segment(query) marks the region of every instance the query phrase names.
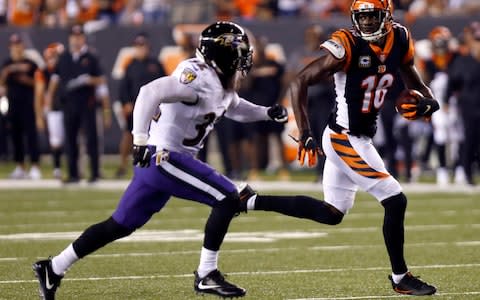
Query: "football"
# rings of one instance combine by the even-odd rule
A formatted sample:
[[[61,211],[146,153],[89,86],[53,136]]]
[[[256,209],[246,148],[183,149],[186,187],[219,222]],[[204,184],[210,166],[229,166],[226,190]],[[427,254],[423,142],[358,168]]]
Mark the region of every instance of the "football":
[[[423,96],[419,91],[411,89],[407,89],[402,91],[396,101],[395,106],[397,112],[401,114],[405,118],[409,120],[415,120],[419,118],[416,112],[417,108],[417,105],[419,101]]]

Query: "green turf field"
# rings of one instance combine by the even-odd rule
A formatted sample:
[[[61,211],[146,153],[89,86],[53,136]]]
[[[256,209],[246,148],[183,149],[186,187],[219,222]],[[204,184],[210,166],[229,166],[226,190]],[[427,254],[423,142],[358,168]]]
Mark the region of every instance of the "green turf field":
[[[234,219],[220,256],[220,268],[231,281],[248,289],[246,299],[385,299],[403,297],[394,294],[388,281],[389,265],[383,243],[381,229],[383,209],[373,198],[361,192],[354,207],[339,226],[332,227],[270,213],[250,212]],[[146,227],[133,234],[129,240],[114,243],[79,262],[69,271],[57,294],[59,299],[169,299],[217,299],[209,296],[199,297],[193,291],[193,270],[197,267],[204,223],[210,208],[193,202],[172,199],[161,213],[155,216]],[[0,299],[37,299],[37,284],[30,266],[34,260],[58,253],[87,226],[107,218],[115,206],[122,191],[108,191],[81,189],[61,190],[3,190],[0,194]],[[434,299],[480,299],[480,196],[472,194],[410,194],[406,225],[406,256],[412,272],[438,287],[438,294]]]

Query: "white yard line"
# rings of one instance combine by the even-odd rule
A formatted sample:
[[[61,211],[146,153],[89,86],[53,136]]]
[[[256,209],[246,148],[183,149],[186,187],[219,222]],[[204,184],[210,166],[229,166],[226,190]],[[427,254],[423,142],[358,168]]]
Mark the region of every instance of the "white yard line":
[[[375,248],[383,248],[384,244],[373,245],[369,244],[367,245],[329,245],[305,247],[279,247],[267,248],[245,249],[226,249],[222,250],[222,254],[235,254],[258,253],[268,253],[284,251],[347,251],[368,249]],[[89,258],[114,258],[137,257],[167,256],[178,255],[187,255],[198,254],[200,250],[185,250],[183,251],[170,251],[148,252],[138,252],[116,253],[94,254],[89,255]],[[480,241],[458,241],[456,242],[436,242],[414,243],[409,243],[405,244],[405,247],[432,247],[445,246],[468,247],[480,246]],[[4,257],[0,259],[0,263],[5,262],[19,261],[29,259],[26,257]],[[38,257],[40,260],[42,257]]]
[[[101,180],[94,184],[89,184],[83,181],[80,184],[72,186],[65,186],[57,180],[50,179],[38,180],[16,180],[4,179],[0,181],[0,189],[66,189],[70,190],[81,189],[114,190],[124,190],[130,181],[124,180]],[[322,185],[317,183],[309,182],[285,181],[249,181],[249,184],[255,189],[261,191],[272,190],[297,192],[312,191],[322,192]],[[421,183],[403,183],[402,186],[406,192],[425,193],[466,193],[471,194],[480,193],[480,186],[457,185],[451,184],[452,185],[439,186],[435,184]]]

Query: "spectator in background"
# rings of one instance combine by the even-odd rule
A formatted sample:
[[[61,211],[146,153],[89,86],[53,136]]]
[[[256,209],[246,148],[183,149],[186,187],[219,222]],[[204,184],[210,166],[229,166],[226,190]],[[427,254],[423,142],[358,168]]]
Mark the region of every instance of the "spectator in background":
[[[252,100],[255,104],[265,106],[271,106],[275,104],[279,104],[282,91],[284,90],[282,81],[284,73],[284,66],[272,59],[268,58],[265,51],[268,41],[266,37],[260,37],[255,40],[255,51],[253,55],[253,66],[245,82],[245,93],[247,98]],[[258,179],[258,172],[267,168],[271,160],[269,156],[270,152],[269,150],[272,146],[269,141],[270,135],[273,135],[277,144],[275,148],[278,152],[278,156],[280,160],[279,176],[283,179],[289,179],[287,161],[284,156],[284,147],[281,135],[285,125],[281,123],[273,123],[265,121],[260,121],[249,124],[250,132],[250,157],[249,161],[251,165],[248,178],[252,180]]]
[[[333,109],[335,101],[334,85],[330,78],[310,87],[309,86],[308,101],[311,124],[313,133],[316,138],[320,139],[322,133],[327,124],[331,110]],[[304,43],[301,47],[294,50],[291,54],[288,60],[284,82],[291,82],[295,77],[298,72],[318,57],[320,49],[320,45],[325,39],[325,30],[319,25],[311,25],[304,30]],[[321,180],[325,157],[320,156],[316,167],[317,181]]]
[[[42,103],[43,110],[46,114],[48,140],[53,161],[53,174],[54,178],[60,179],[62,178],[61,165],[61,158],[65,138],[64,127],[64,118],[62,108],[62,104],[57,93],[49,97],[45,97],[48,85],[57,65],[59,55],[64,51],[64,46],[60,43],[52,43],[43,51],[43,55],[46,65],[46,67],[42,70],[38,70],[35,75],[37,84],[36,87],[36,97],[37,101]],[[46,102],[45,99],[47,99],[52,102]]]
[[[6,0],[0,0],[0,25],[5,25],[7,22],[7,7],[8,1]]]
[[[41,114],[34,102],[34,75],[37,69],[37,65],[31,60],[25,57],[25,49],[24,44],[19,34],[15,33],[10,36],[9,45],[10,57],[2,64],[0,76],[0,84],[6,87],[9,104],[8,118],[13,145],[14,157],[16,167],[10,175],[11,178],[16,179],[26,178],[37,179],[41,179],[41,173],[38,165],[39,161],[39,150],[36,123],[35,121],[40,119]],[[26,138],[28,147],[27,147],[32,165],[29,172],[26,172],[25,157],[26,148],[24,142]]]
[[[65,2],[61,0],[43,0],[40,9],[40,21],[43,26],[48,27],[63,27],[67,25],[67,17],[66,13]]]
[[[168,19],[171,7],[170,6],[170,0],[143,0],[142,2],[141,9],[143,16],[144,23],[149,24],[153,24],[157,23],[164,22]]]
[[[99,5],[99,9],[98,16],[100,20],[105,20],[110,24],[116,24],[119,17],[120,13],[125,7],[126,1],[129,1],[127,0],[98,0]]]
[[[96,20],[98,15],[99,9],[99,4],[97,0],[66,0],[66,12],[69,24],[84,24],[89,21]]]
[[[474,176],[474,163],[480,164],[480,88],[480,22],[473,22],[464,30],[465,38],[465,43],[469,51],[467,55],[459,56],[453,63],[449,71],[449,78],[446,96],[444,100],[448,104],[451,94],[456,94],[464,123],[464,134],[465,138],[462,158],[462,162],[468,184],[475,185]]]
[[[165,72],[162,65],[155,58],[150,55],[150,43],[147,36],[142,32],[134,38],[133,43],[135,49],[134,58],[127,68],[125,74],[120,83],[119,90],[119,95],[126,121],[126,127],[123,131],[121,141],[119,146],[120,150],[121,163],[116,173],[116,177],[120,178],[125,176],[133,141],[131,131],[133,127],[133,110],[136,98],[139,91],[140,87],[149,82],[160,77],[165,76]]]
[[[278,0],[277,3],[278,12],[278,16],[283,17],[294,17],[299,16],[302,12],[307,2],[306,0]]]
[[[15,26],[28,27],[32,26],[38,22],[39,16],[40,0],[7,0],[8,6],[8,20],[9,24]]]
[[[433,55],[424,62],[423,73],[425,82],[430,86],[435,97],[439,100],[440,106],[440,110],[432,116],[433,136],[433,143],[437,152],[438,162],[436,173],[437,184],[442,185],[448,184],[450,182],[448,169],[447,148],[454,152],[455,160],[458,160],[458,144],[463,138],[462,134],[463,128],[458,128],[459,118],[457,114],[456,99],[449,99],[448,107],[444,102],[446,96],[448,79],[448,69],[451,65],[457,56],[456,52],[452,49],[452,43],[453,38],[449,29],[444,26],[436,26],[429,34],[429,39]],[[463,172],[463,168],[456,171],[456,181],[459,181],[458,175]],[[426,162],[427,155],[423,160]]]
[[[87,143],[87,150],[90,160],[90,174],[89,182],[95,182],[99,177],[99,157],[98,136],[96,118],[96,109],[97,105],[96,94],[96,87],[105,83],[105,79],[99,63],[98,59],[88,48],[82,26],[78,25],[74,25],[70,30],[68,40],[68,51],[64,51],[59,58],[58,64],[52,77],[47,92],[47,96],[51,99],[57,90],[64,106],[64,121],[66,137],[66,150],[68,162],[68,177],[64,183],[77,183],[80,179],[78,167],[79,150],[78,141],[79,131],[83,127]],[[103,108],[109,110],[108,106]]]

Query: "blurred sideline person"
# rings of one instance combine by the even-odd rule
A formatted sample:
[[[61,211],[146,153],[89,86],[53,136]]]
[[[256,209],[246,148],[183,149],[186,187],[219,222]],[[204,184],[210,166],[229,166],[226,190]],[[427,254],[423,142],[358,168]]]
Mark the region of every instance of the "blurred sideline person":
[[[62,104],[57,94],[56,94],[46,98],[45,95],[49,83],[57,64],[59,55],[64,51],[64,46],[60,43],[52,43],[45,48],[43,52],[43,56],[46,64],[45,69],[37,71],[36,76],[37,85],[36,86],[36,93],[37,101],[41,102],[44,113],[45,112],[48,140],[53,161],[53,178],[62,179],[61,162],[61,158],[65,138],[64,125],[64,118],[62,108]],[[46,101],[47,98],[49,102]]]
[[[473,22],[464,30],[465,41],[468,51],[467,55],[460,55],[453,63],[449,71],[449,78],[446,96],[444,100],[448,104],[451,95],[456,95],[463,120],[464,128],[464,146],[462,156],[462,163],[465,173],[467,183],[471,185],[475,185],[474,176],[474,166],[475,162],[480,166],[480,91],[480,22]]]
[[[79,259],[118,239],[129,235],[142,226],[156,213],[160,211],[172,196],[199,202],[213,207],[205,226],[205,235],[198,268],[194,273],[194,290],[199,293],[213,294],[222,297],[240,297],[245,295],[246,290],[225,280],[217,265],[219,250],[232,218],[239,213],[240,201],[246,186],[237,188],[234,183],[207,164],[195,158],[206,136],[210,133],[218,119],[223,116],[244,122],[263,120],[285,122],[287,118],[286,108],[276,105],[269,107],[258,106],[239,97],[235,90],[239,80],[246,75],[252,65],[252,50],[247,36],[241,27],[231,22],[218,22],[209,26],[202,32],[196,57],[181,62],[171,76],[164,76],[145,85],[139,91],[133,113],[133,150],[134,176],[111,217],[86,229],[82,235],[55,257],[37,262],[33,265],[43,297],[48,300],[54,299],[56,291],[66,271]]]
[[[283,89],[283,84],[284,66],[267,56],[265,49],[268,43],[267,37],[261,36],[255,39],[255,51],[253,55],[253,68],[244,82],[244,94],[256,104],[264,106],[271,106],[280,102],[280,96]],[[270,154],[271,147],[277,150],[280,163],[278,170],[279,178],[285,180],[289,179],[288,165],[284,155],[284,147],[281,135],[284,128],[284,124],[259,121],[251,124],[247,127],[249,144],[249,159],[250,167],[248,176],[248,180],[259,180],[259,171],[267,169],[271,161]],[[270,144],[270,136],[274,136],[275,145]]]
[[[460,174],[463,174],[463,167],[458,165],[459,157],[459,145],[463,139],[463,127],[458,125],[460,122],[455,99],[448,99],[448,107],[444,101],[447,92],[448,78],[448,70],[457,56],[451,45],[453,38],[449,29],[444,26],[436,26],[429,34],[429,38],[432,53],[430,58],[423,63],[423,76],[425,81],[430,87],[435,97],[439,100],[440,106],[440,110],[432,116],[433,136],[433,142],[437,153],[438,161],[438,166],[436,172],[436,180],[438,185],[444,185],[450,183],[450,178],[448,168],[448,163],[447,150],[454,152],[453,157],[453,167],[458,167],[455,172],[455,182],[459,182],[463,181]]]
[[[318,146],[311,130],[308,115],[308,87],[317,83],[333,74],[337,93],[336,107],[330,118],[329,126],[324,130],[322,140],[323,150],[326,156],[323,180],[325,201],[299,201],[298,197],[279,199],[255,197],[247,201],[247,209],[274,211],[293,216],[311,219],[321,223],[335,225],[340,223],[344,216],[353,205],[355,196],[359,187],[374,196],[385,209],[383,228],[384,239],[393,272],[388,277],[395,292],[410,295],[432,295],[437,289],[411,274],[404,259],[404,220],[407,200],[398,181],[388,173],[382,160],[372,143],[372,138],[376,132],[376,120],[390,87],[396,79],[394,75],[399,70],[407,88],[417,90],[424,96],[403,116],[411,118],[429,118],[439,107],[431,92],[421,79],[413,63],[414,51],[412,37],[407,29],[393,20],[391,3],[386,0],[354,0],[351,6],[351,16],[354,27],[352,30],[341,29],[333,33],[330,39],[324,42],[319,57],[300,72],[290,85],[291,97],[295,117],[300,133],[298,159],[302,165],[306,158],[309,166],[315,165],[318,153]]]
[[[39,166],[40,155],[38,141],[37,123],[41,126],[41,113],[38,108],[34,95],[35,85],[34,75],[38,67],[33,61],[25,57],[25,48],[24,43],[19,34],[15,33],[9,37],[9,57],[4,62],[1,67],[0,80],[0,84],[6,87],[6,94],[9,101],[9,108],[7,118],[10,130],[16,167],[9,177],[15,179],[29,178],[34,179],[40,179],[42,176]],[[25,158],[25,154],[28,150],[31,166],[29,172],[26,171]]]
[[[68,49],[61,54],[55,71],[51,78],[47,91],[47,102],[51,102],[51,98],[58,92],[63,105],[64,114],[65,136],[65,142],[68,165],[68,176],[64,182],[67,183],[79,183],[80,177],[78,164],[79,154],[79,148],[78,139],[81,127],[86,135],[87,149],[90,161],[90,177],[88,181],[94,183],[99,177],[99,154],[98,137],[96,116],[97,102],[96,88],[106,82],[97,57],[88,47],[82,26],[78,25],[74,25],[70,29],[68,40]],[[109,110],[108,106],[103,108]]]
[[[165,72],[162,65],[154,58],[150,56],[150,43],[146,34],[141,33],[136,36],[133,41],[134,49],[134,58],[128,66],[119,86],[119,95],[123,110],[123,113],[126,120],[126,127],[123,131],[120,146],[120,165],[116,172],[116,177],[120,178],[124,177],[126,173],[129,155],[131,151],[131,146],[133,142],[133,138],[131,132],[133,128],[133,110],[137,93],[143,85],[157,78],[164,76]]]
[[[332,109],[334,108],[335,96],[333,82],[332,78],[327,79],[313,86],[309,87],[308,100],[309,119],[312,126],[312,132],[315,138],[320,138],[322,133],[326,126]],[[306,28],[304,32],[304,44],[299,48],[294,50],[288,59],[284,81],[285,85],[295,78],[296,74],[300,71],[307,65],[317,58],[320,52],[320,45],[326,38],[325,30],[321,26],[316,24]],[[324,165],[324,157],[319,157],[316,167],[316,176],[315,181],[321,182]]]

